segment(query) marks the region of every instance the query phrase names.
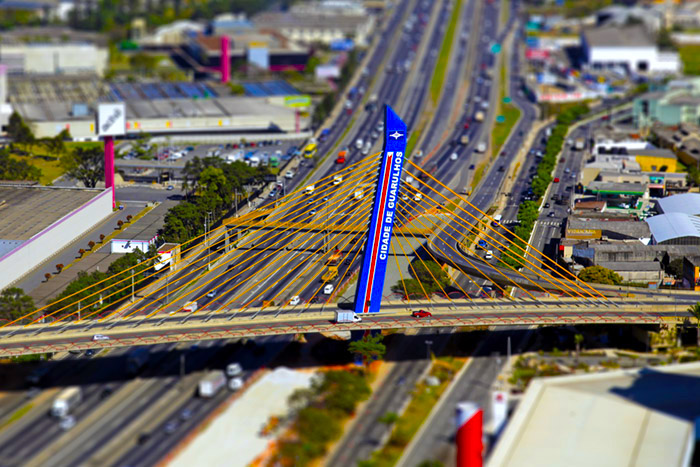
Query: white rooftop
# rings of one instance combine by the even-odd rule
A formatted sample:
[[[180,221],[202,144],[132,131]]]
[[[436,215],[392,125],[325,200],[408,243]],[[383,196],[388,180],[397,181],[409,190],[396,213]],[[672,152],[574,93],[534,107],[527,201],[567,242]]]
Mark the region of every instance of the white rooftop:
[[[672,213],[658,215],[645,219],[650,228],[653,237],[658,244],[673,239],[685,237],[700,237],[700,218],[679,212],[670,212]]]
[[[542,378],[533,381],[495,448],[489,462],[489,467],[561,466],[574,467],[615,467],[625,465],[640,467],[668,467],[689,465],[694,444],[694,421],[700,414],[700,362],[657,368],[649,368],[585,375]]]
[[[685,193],[661,198],[657,200],[658,208],[660,212],[665,214],[677,212],[695,216],[700,215],[700,193]]]

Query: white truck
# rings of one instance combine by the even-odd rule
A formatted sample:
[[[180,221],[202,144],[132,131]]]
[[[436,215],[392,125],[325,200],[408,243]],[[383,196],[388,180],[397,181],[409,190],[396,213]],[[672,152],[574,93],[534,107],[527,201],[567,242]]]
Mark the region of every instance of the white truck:
[[[362,318],[351,311],[336,311],[336,318],[335,322],[339,324],[342,323],[354,323],[361,322]]]
[[[579,138],[575,140],[574,148],[577,150],[583,150],[585,146],[585,141],[583,138]]]
[[[196,301],[190,301],[185,304],[182,308],[184,312],[189,312],[193,313],[194,312],[198,309],[198,305]]]
[[[482,141],[483,142],[479,142],[476,148],[476,151],[480,153],[482,153],[486,152],[487,146],[486,142]]]
[[[484,112],[482,111],[477,111],[474,116],[474,120],[478,122],[482,122],[484,119]]]
[[[208,374],[199,382],[198,391],[200,397],[205,398],[210,398],[215,396],[222,387],[226,386],[227,380],[225,373],[220,370],[213,371]]]
[[[58,418],[66,417],[82,400],[82,392],[80,387],[76,386],[71,386],[61,391],[56,398],[55,398],[51,407],[51,415]]]

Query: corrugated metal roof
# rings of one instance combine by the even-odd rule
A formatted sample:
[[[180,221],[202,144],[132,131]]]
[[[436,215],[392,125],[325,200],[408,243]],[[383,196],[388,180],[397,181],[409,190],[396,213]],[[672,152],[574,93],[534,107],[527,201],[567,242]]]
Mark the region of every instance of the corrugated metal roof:
[[[661,212],[664,214],[675,213],[673,212],[683,213],[689,215],[700,215],[700,194],[696,193],[685,193],[658,199],[657,202]]]
[[[662,243],[669,240],[685,237],[700,237],[700,218],[683,213],[677,212],[659,215],[648,218],[645,220],[649,226],[653,237],[657,243]]]

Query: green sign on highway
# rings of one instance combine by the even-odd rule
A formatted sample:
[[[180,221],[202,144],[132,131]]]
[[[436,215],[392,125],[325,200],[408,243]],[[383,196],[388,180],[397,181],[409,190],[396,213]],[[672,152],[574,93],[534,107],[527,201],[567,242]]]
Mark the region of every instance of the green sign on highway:
[[[497,54],[501,52],[501,45],[498,43],[494,43],[491,47],[491,52],[495,54]]]
[[[503,103],[507,104],[511,102],[512,101],[511,97],[507,96],[504,96],[502,102],[503,100]]]
[[[505,121],[505,117],[502,115],[498,115],[496,118],[497,123],[504,123]]]

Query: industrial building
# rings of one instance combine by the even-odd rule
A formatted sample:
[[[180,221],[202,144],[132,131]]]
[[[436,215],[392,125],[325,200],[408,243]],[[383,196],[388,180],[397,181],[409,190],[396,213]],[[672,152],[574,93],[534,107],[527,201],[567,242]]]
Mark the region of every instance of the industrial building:
[[[700,388],[700,363],[683,364],[591,374],[537,378],[532,381],[490,456],[489,467],[559,466],[576,467],[634,465],[638,467],[683,467],[691,465],[696,439],[696,422],[700,409],[700,402],[696,396]]]
[[[258,27],[276,30],[289,39],[307,44],[319,42],[329,45],[335,41],[351,38],[357,46],[368,46],[370,36],[375,26],[375,16],[368,14],[360,2],[341,2],[324,0],[320,2],[309,2],[296,5],[286,12],[264,12],[254,16],[253,21]]]
[[[307,46],[302,46],[286,38],[274,28],[259,30],[248,28],[234,30],[225,30],[219,35],[192,34],[181,48],[176,51],[179,56],[181,65],[193,69],[198,76],[205,76],[218,69],[221,62],[221,36],[229,36],[231,46],[229,53],[231,70],[252,71],[256,69],[268,71],[282,71],[287,70],[304,71],[312,50]]]
[[[681,72],[681,63],[678,53],[660,51],[651,35],[640,25],[626,27],[608,26],[586,29],[581,33],[581,45],[585,63],[585,67],[592,69],[612,69],[621,68],[628,72],[643,73],[662,73],[673,74]]]
[[[688,193],[657,199],[655,209],[661,214],[645,219],[651,230],[653,244],[684,245],[700,245],[700,194],[694,193]]]
[[[300,109],[292,107],[283,96],[259,97],[230,96],[227,87],[200,83],[106,83],[93,76],[75,77],[35,77],[28,79],[10,79],[8,93],[11,105],[31,126],[36,137],[52,137],[67,128],[74,140],[96,140],[95,123],[96,105],[100,102],[125,102],[127,118],[127,135],[137,135],[147,133],[153,136],[179,134],[261,132],[293,132],[308,127],[309,117],[298,113]]]
[[[11,184],[1,184],[0,189],[0,289],[6,287],[39,265],[106,218],[112,213],[112,190],[86,189],[73,189]]]
[[[108,65],[109,53],[106,40],[99,34],[74,31],[68,28],[58,27],[43,27],[41,28],[18,28],[8,31],[4,31],[0,45],[0,64],[6,66],[8,74],[70,75],[81,74],[95,74],[102,77]]]

